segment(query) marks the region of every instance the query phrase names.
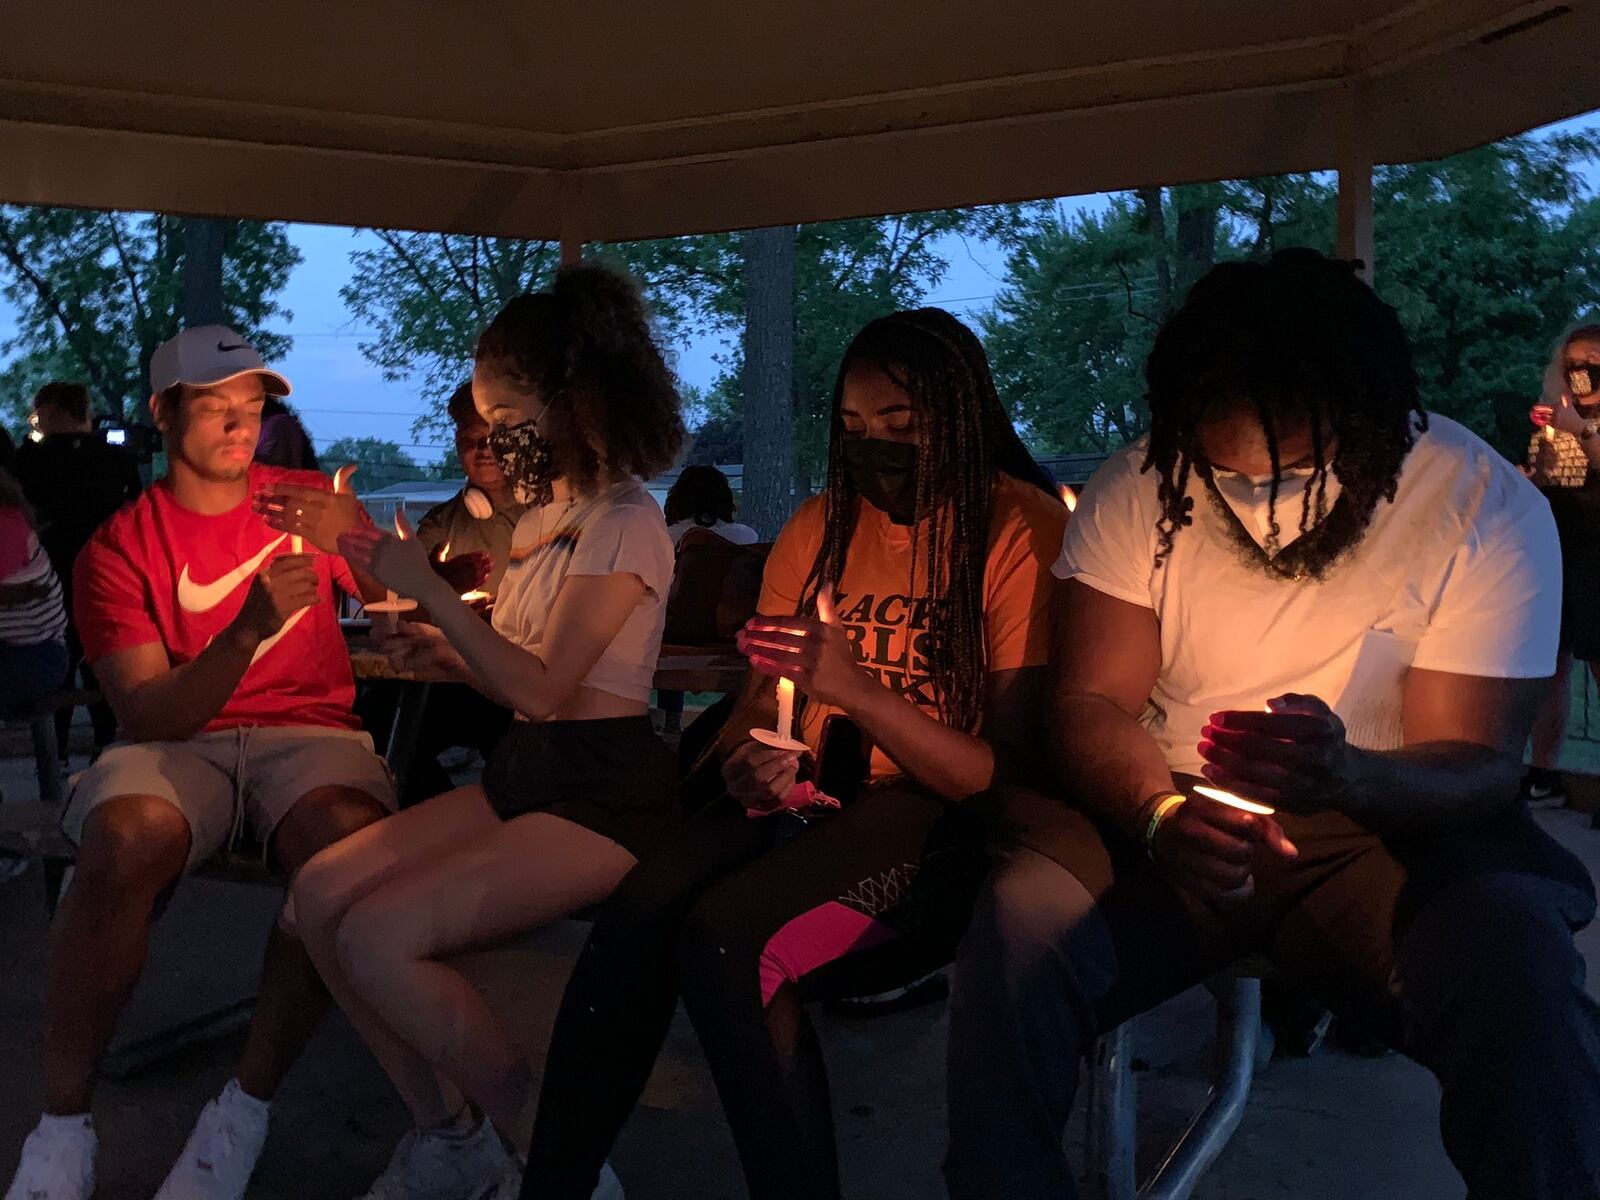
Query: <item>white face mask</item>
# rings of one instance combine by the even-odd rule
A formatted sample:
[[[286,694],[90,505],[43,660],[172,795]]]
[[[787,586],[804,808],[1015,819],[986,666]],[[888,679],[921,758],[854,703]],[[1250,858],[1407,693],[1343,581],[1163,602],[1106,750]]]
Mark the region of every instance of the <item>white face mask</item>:
[[[1213,468],[1211,483],[1258,544],[1265,549],[1270,539],[1271,475],[1255,476]],[[1288,546],[1300,536],[1300,521],[1307,495],[1314,486],[1315,472],[1311,467],[1287,469],[1281,473],[1275,510],[1279,528],[1278,549]],[[1340,492],[1341,486],[1337,476],[1330,471],[1326,487],[1326,505],[1330,511]],[[1313,491],[1310,497],[1314,514],[1315,496]]]

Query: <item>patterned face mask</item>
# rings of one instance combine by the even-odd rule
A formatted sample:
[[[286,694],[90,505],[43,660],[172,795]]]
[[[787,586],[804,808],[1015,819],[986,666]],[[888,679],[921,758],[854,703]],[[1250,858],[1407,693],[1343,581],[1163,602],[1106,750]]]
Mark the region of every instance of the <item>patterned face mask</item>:
[[[543,506],[552,501],[552,484],[557,475],[552,444],[539,434],[537,420],[529,420],[510,426],[495,426],[488,435],[488,445],[520,503]]]

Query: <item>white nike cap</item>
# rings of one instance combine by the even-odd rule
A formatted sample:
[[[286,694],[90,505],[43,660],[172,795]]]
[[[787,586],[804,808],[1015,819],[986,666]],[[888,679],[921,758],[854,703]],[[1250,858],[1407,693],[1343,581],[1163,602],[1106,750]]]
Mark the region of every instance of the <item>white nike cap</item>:
[[[209,386],[249,374],[259,375],[268,395],[288,396],[292,386],[284,376],[268,368],[258,351],[226,326],[210,325],[187,329],[157,348],[150,361],[150,381],[153,394],[160,394],[174,385]]]

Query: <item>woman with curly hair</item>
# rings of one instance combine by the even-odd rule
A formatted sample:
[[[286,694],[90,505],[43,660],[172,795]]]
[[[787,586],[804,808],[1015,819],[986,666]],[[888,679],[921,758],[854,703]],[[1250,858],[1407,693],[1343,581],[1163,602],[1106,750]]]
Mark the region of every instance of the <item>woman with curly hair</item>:
[[[505,1144],[529,1091],[529,1069],[480,994],[444,958],[547,923],[599,902],[675,826],[675,758],[652,731],[647,712],[674,561],[661,510],[640,481],[670,465],[684,437],[677,394],[640,297],[629,280],[601,266],[563,268],[548,291],[512,300],[480,336],[472,385],[475,405],[491,427],[490,444],[527,510],[519,520],[491,628],[435,572],[419,542],[362,530],[340,540],[351,565],[421,603],[436,624],[406,626],[385,645],[396,666],[465,681],[516,714],[511,729],[490,757],[481,783],[440,794],[313,858],[292,886],[296,924],[327,985],[399,1089],[415,1122],[368,1196],[476,1200],[503,1185],[514,1193],[521,1170]]]
[[[836,988],[881,990],[948,963],[982,872],[979,824],[967,801],[999,779],[1027,775],[1028,747],[1048,646],[1049,564],[1059,550],[1067,511],[1013,429],[976,336],[949,313],[932,308],[891,314],[867,324],[846,350],[834,392],[828,486],[785,525],[768,560],[759,612],[739,638],[754,670],[746,704],[728,723],[721,744],[722,791],[668,846],[632,873],[598,919],[566,990],[548,1058],[523,1195],[530,1200],[587,1200],[603,1173],[604,1157],[644,1086],[680,997],[706,1052],[754,1200],[838,1197],[840,1187],[825,1063],[803,1004]],[[805,702],[795,727],[803,746],[766,744],[749,732],[774,728],[776,678],[788,679]],[[834,756],[854,722],[863,753]]]

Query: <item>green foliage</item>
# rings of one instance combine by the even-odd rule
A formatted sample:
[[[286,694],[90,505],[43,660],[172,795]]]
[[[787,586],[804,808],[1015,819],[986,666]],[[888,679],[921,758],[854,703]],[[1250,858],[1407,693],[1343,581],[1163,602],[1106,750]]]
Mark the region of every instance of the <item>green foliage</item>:
[[[980,322],[999,390],[1031,444],[1041,454],[1105,452],[1139,436],[1146,427],[1143,368],[1157,329],[1195,280],[1219,260],[1267,254],[1283,246],[1308,244],[1331,250],[1333,232],[1332,185],[1315,176],[1293,176],[1219,184],[1146,189],[1112,196],[1103,212],[1069,211],[1061,204],[1033,208],[1011,242],[1005,284]]]
[[[819,483],[825,472],[829,410],[838,366],[849,340],[868,321],[896,310],[916,306],[943,278],[950,264],[945,256],[958,239],[1006,241],[1019,231],[1025,207],[1000,206],[845,220],[798,227],[795,270],[795,438],[800,486]],[[732,333],[743,325],[744,300],[738,243],[730,241],[709,297],[713,323]],[[742,409],[742,351],[735,344],[714,391],[721,398],[728,422],[737,423]]]
[[[180,218],[145,213],[109,213],[73,209],[0,206],[0,292],[18,308],[18,330],[2,349],[16,356],[3,374],[5,411],[25,411],[35,388],[53,377],[86,382],[105,412],[133,418],[148,393],[147,363],[155,347],[178,331],[183,253]],[[268,327],[293,318],[275,299],[300,259],[282,224],[239,221],[229,224],[224,246],[223,296],[228,322],[272,360],[289,350],[290,338]]]
[[[379,246],[352,252],[353,276],[340,292],[353,313],[371,325],[373,336],[359,345],[362,352],[390,381],[419,380],[427,407],[412,428],[415,434],[446,431],[451,427],[443,406],[449,395],[471,372],[474,348],[480,332],[511,298],[547,285],[559,262],[558,243],[462,235],[374,230]],[[719,285],[726,236],[587,246],[588,258],[614,262],[642,280],[663,334],[669,342],[697,331],[697,315],[708,291]]]
[[[355,463],[360,468],[353,481],[359,493],[373,492],[396,483],[437,478],[433,468],[419,465],[411,455],[394,442],[374,437],[343,437],[332,442],[318,455],[325,469],[331,471],[346,463]],[[459,469],[455,469],[450,477],[459,476]]]
[[[1425,406],[1461,421],[1515,459],[1523,457],[1529,434],[1527,411],[1537,396],[1553,339],[1572,318],[1600,302],[1600,214],[1580,170],[1600,156],[1600,138],[1586,133],[1512,138],[1437,162],[1384,167],[1374,175],[1376,287],[1398,309],[1412,341]]]

